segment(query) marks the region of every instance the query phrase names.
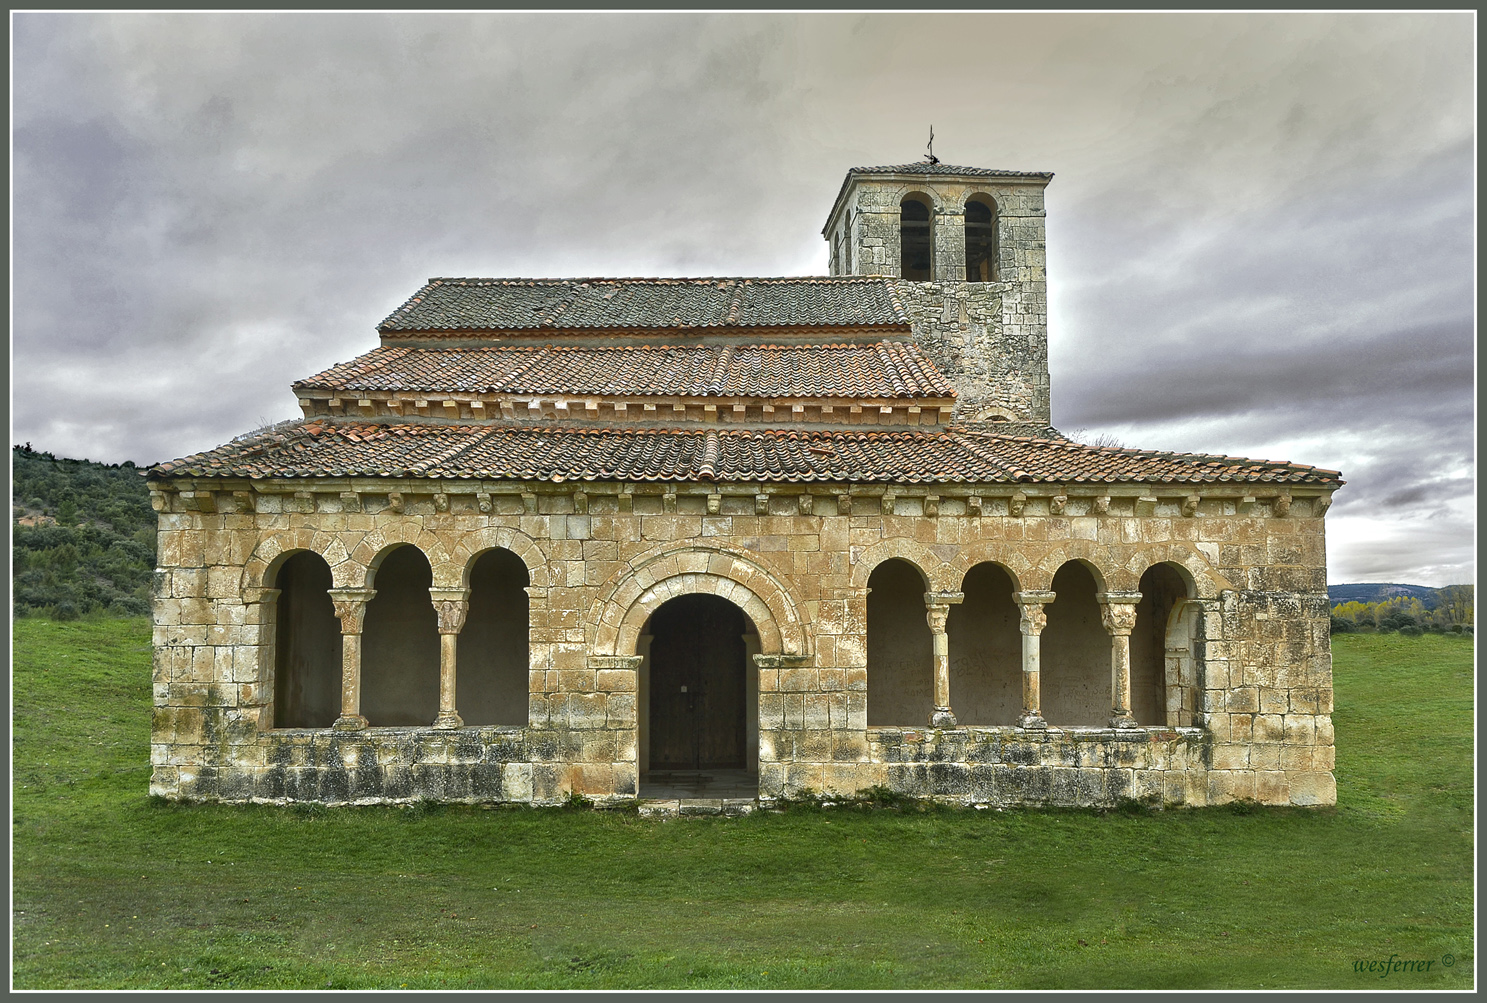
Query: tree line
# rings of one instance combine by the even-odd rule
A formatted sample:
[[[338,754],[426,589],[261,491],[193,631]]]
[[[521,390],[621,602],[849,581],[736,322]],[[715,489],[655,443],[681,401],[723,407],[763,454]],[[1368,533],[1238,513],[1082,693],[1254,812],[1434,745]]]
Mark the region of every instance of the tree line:
[[[1431,633],[1472,634],[1474,627],[1474,585],[1452,585],[1436,590],[1435,601],[1430,607],[1415,596],[1399,596],[1372,603],[1353,601],[1337,604],[1331,609],[1332,633],[1371,632],[1416,635]]]
[[[13,616],[43,615],[63,620],[92,615],[119,616],[147,615],[150,611],[151,585],[156,556],[157,517],[151,506],[148,488],[139,468],[130,462],[109,465],[60,457],[32,449],[30,444],[13,447]]]

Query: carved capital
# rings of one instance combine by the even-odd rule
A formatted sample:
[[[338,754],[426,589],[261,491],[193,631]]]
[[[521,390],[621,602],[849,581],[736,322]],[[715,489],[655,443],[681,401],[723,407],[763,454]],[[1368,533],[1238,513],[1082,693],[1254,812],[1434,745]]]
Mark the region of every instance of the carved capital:
[[[1142,597],[1140,592],[1097,592],[1097,599],[1100,604],[1103,624],[1107,632],[1116,636],[1128,636],[1134,628],[1136,617],[1136,606]]]
[[[1020,611],[1019,629],[1023,635],[1038,637],[1046,626],[1047,620],[1045,607],[1057,597],[1055,592],[1044,590],[1028,590],[1013,593],[1013,600],[1018,604]]]
[[[924,596],[926,607],[926,616],[929,627],[934,634],[941,634],[945,632],[950,605],[963,602],[964,594],[957,592],[926,592]]]
[[[442,634],[458,634],[463,628],[468,612],[469,589],[452,589],[430,588],[430,596],[438,618],[438,632]]]
[[[361,633],[367,603],[376,595],[376,591],[371,589],[344,589],[340,590],[328,590],[328,594],[333,604],[334,612],[341,625],[342,634],[357,634]]]

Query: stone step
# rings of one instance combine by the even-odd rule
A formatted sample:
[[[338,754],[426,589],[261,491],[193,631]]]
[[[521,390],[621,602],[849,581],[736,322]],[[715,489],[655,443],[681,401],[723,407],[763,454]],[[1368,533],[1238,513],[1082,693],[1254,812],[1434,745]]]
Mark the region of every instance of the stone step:
[[[648,799],[642,798],[639,802],[639,814],[643,817],[663,818],[668,817],[685,817],[715,815],[734,817],[750,814],[759,808],[757,799],[743,798],[710,798]]]

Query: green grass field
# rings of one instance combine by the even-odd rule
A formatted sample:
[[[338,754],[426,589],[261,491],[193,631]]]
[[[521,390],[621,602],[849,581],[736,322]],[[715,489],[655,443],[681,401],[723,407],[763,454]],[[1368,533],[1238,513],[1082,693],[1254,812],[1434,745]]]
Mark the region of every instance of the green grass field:
[[[18,988],[938,987],[1467,988],[1473,986],[1472,642],[1451,636],[1346,635],[1334,639],[1339,807],[1322,810],[1242,808],[1129,812],[798,809],[740,819],[648,820],[620,813],[551,809],[265,807],[161,804],[148,798],[149,628],[144,620],[54,622],[27,618],[14,623],[14,985]],[[1356,961],[1429,960],[1430,971],[1355,972]]]

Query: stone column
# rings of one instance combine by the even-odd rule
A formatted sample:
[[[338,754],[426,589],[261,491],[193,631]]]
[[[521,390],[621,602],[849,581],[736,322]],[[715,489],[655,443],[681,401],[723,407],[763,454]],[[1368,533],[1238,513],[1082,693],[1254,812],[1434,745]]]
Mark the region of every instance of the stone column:
[[[441,646],[439,712],[433,724],[435,728],[452,729],[464,726],[456,710],[456,673],[458,636],[467,619],[469,589],[430,588],[430,596],[437,615]]]
[[[367,727],[368,723],[360,712],[361,666],[361,635],[366,606],[377,593],[371,589],[337,589],[327,591],[341,625],[342,637],[342,713],[332,726],[337,730],[360,730]]]
[[[636,668],[637,674],[637,716],[638,740],[638,773],[649,773],[650,719],[650,649],[654,635],[642,634],[637,638],[636,653],[640,660]]]
[[[959,592],[926,592],[924,596],[927,610],[927,620],[933,635],[934,669],[934,709],[929,723],[932,728],[954,728],[958,724],[951,708],[949,680],[947,622],[949,605],[962,603],[965,595]]]
[[[1103,623],[1112,640],[1111,655],[1112,714],[1109,724],[1113,728],[1136,728],[1137,724],[1131,712],[1130,660],[1129,641],[1136,619],[1136,604],[1141,600],[1141,592],[1103,592],[1096,594],[1101,607]]]
[[[1019,605],[1022,640],[1022,677],[1023,709],[1017,725],[1024,729],[1047,729],[1047,723],[1041,713],[1041,633],[1046,625],[1046,605],[1054,601],[1056,593],[1044,590],[1027,590],[1013,593],[1013,599]]]
[[[748,773],[757,774],[758,764],[759,722],[759,668],[753,657],[760,654],[761,643],[757,633],[751,631],[742,635],[746,655],[745,666],[753,666],[747,670],[746,695],[745,769]]]

